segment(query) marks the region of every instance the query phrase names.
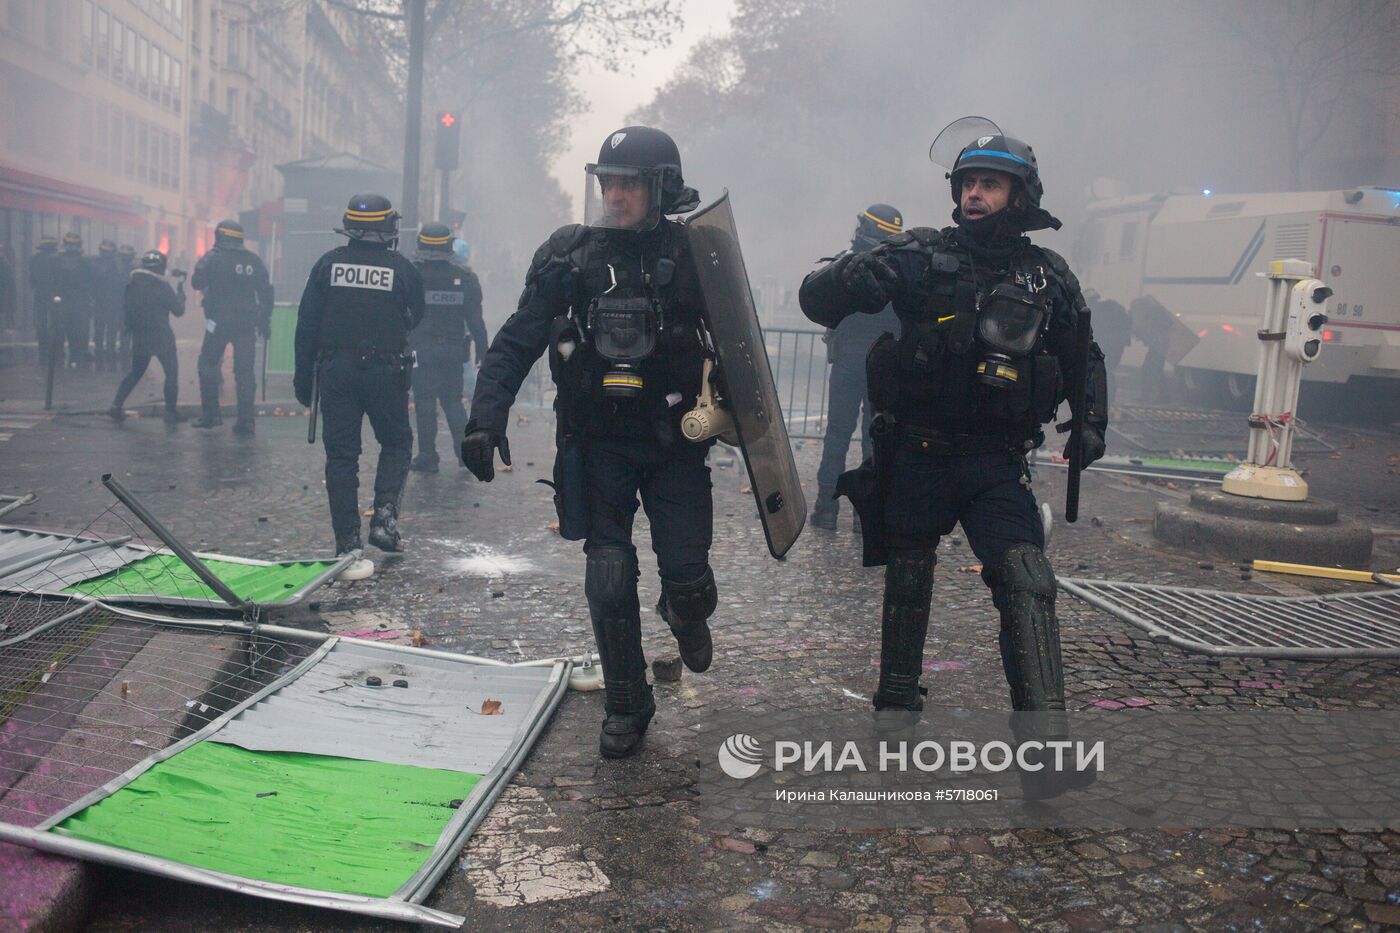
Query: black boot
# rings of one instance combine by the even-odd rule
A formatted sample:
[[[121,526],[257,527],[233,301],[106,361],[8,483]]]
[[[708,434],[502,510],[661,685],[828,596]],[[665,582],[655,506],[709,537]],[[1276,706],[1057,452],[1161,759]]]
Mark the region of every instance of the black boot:
[[[717,603],[717,592],[712,571],[709,567],[698,580],[685,584],[676,584],[663,579],[662,595],[657,605],[657,612],[666,621],[677,641],[681,658],[686,667],[697,674],[706,671],[712,663],[713,643],[707,620],[713,613]]]
[[[410,469],[416,472],[431,473],[435,473],[439,472],[439,458],[435,455],[430,455],[426,453],[421,453],[411,461]]]
[[[1065,708],[1063,672],[1058,624],[1054,608],[1057,584],[1053,571],[1041,550],[1032,544],[1018,544],[1009,549],[997,574],[1001,622],[1000,645],[1014,712],[1010,723],[1017,743],[1069,740],[1069,730]],[[1040,769],[1018,769],[1024,799],[1042,800],[1087,787],[1095,781],[1097,772],[1075,770],[1072,756],[1066,756],[1067,769],[1055,770],[1055,755],[1050,749],[1032,748],[1025,754],[1029,764],[1041,764]]]
[[[887,561],[882,619],[880,677],[873,703],[876,713],[877,728],[889,725],[902,726],[915,724],[923,707],[924,690],[919,684],[930,613],[932,584],[936,557],[933,549],[890,549]]]
[[[397,526],[398,508],[391,504],[377,505],[371,520],[368,542],[384,552],[398,552],[403,550],[401,539]]]
[[[165,410],[163,417],[164,422],[171,425],[183,423],[187,420],[186,416],[179,412],[178,409],[169,408]]]
[[[637,565],[635,554],[624,548],[596,548],[587,556],[585,592],[605,678],[605,718],[600,736],[600,752],[604,758],[622,758],[637,754],[655,709],[651,687],[646,680],[646,663],[641,644],[640,609],[636,593]]]
[[[211,415],[206,413],[192,422],[191,425],[196,428],[207,429],[219,427],[223,424],[222,416],[215,414]]]
[[[830,487],[819,487],[811,517],[811,522],[814,528],[825,530],[835,530],[837,526],[837,519],[840,505],[834,497],[835,489]]]
[[[363,549],[359,528],[352,531],[335,531],[335,538],[336,556],[339,557],[351,552]]]
[[[240,419],[234,422],[232,431],[236,436],[245,437],[253,437],[255,434],[255,424],[253,420],[249,419]]]

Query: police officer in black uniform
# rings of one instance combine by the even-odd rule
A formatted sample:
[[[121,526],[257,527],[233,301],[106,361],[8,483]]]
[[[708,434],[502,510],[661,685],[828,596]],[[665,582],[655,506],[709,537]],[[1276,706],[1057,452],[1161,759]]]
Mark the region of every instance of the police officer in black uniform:
[[[901,337],[882,337],[869,353],[869,389],[876,412],[874,460],[843,476],[837,489],[852,496],[864,522],[866,565],[886,563],[879,686],[873,698],[875,709],[917,714],[923,705],[919,681],[930,610],[935,552],[938,541],[960,521],[1001,616],[1000,649],[1014,710],[1064,713],[1064,686],[1055,605],[1056,579],[1044,552],[1044,533],[1024,456],[1044,440],[1041,424],[1052,421],[1079,367],[1085,367],[1088,386],[1082,449],[1085,464],[1103,456],[1107,397],[1102,355],[1092,343],[1088,361],[1075,358],[1075,311],[1085,306],[1077,281],[1060,255],[1031,243],[1025,233],[1062,225],[1040,206],[1043,187],[1031,147],[1007,135],[981,137],[961,150],[950,176],[956,226],[939,231],[920,227],[892,237],[869,252],[846,254],[805,279],[798,298],[807,317],[831,327],[853,312],[875,313],[891,301],[902,325]]]
[[[157,250],[150,250],[141,257],[140,268],[131,271],[124,289],[123,307],[125,328],[131,333],[132,361],[130,369],[121,382],[107,415],[118,422],[125,419],[124,402],[146,371],[152,357],[157,358],[163,370],[165,411],[164,418],[167,424],[178,424],[186,419],[178,411],[178,358],[170,317],[184,316],[185,296],[183,279],[173,288],[165,278],[167,257]]]
[[[325,478],[337,555],[361,548],[358,467],[362,422],[366,414],[381,448],[376,475],[369,543],[386,552],[403,550],[397,520],[412,450],[412,433],[408,418],[409,357],[406,336],[424,317],[423,283],[416,267],[396,250],[399,216],[387,198],[375,193],[352,197],[343,220],[348,243],[323,255],[312,269],[299,306],[295,340],[294,390],[299,403],[310,407],[314,391],[319,392],[326,457]]]
[[[47,361],[51,331],[51,321],[53,317],[54,277],[58,246],[58,237],[42,235],[29,262],[29,281],[33,299],[33,317],[41,364]]]
[[[670,136],[652,127],[628,126],[607,137],[596,164],[587,166],[588,196],[584,225],[560,227],[536,253],[516,312],[497,333],[481,365],[462,453],[466,466],[483,482],[493,479],[495,450],[508,465],[507,413],[532,365],[547,349],[557,396],[555,488],[562,537],[586,542],[585,592],[606,682],[600,754],[617,759],[637,753],[655,709],[643,654],[637,589],[638,563],[631,535],[639,496],[650,520],[662,589],[658,611],[676,636],[683,662],[693,671],[704,672],[712,661],[712,644],[707,622],[717,603],[717,590],[708,557],[712,536],[712,503],[707,451],[713,441],[697,444],[683,439],[678,424],[700,391],[705,352],[701,337],[703,298],[683,225],[664,218],[694,209],[699,196],[683,182],[679,151]]]
[[[118,340],[124,324],[124,298],[129,271],[117,253],[117,245],[111,240],[102,240],[99,246],[98,256],[92,258],[92,265],[95,289],[95,304],[93,322],[93,339],[97,368],[101,370],[116,369],[118,365]]]
[[[863,459],[871,455],[869,430],[873,415],[867,395],[865,380],[865,359],[871,346],[883,333],[897,333],[899,326],[893,308],[887,307],[875,315],[851,314],[825,335],[832,369],[829,376],[828,415],[821,459],[817,474],[818,494],[811,518],[814,528],[835,530],[838,512],[835,490],[838,477],[845,468],[846,456],[852,435],[859,424]],[[850,247],[851,252],[868,251],[888,237],[903,231],[902,213],[888,204],[878,203],[869,206],[857,218],[858,223]],[[860,528],[858,516],[854,527]]]
[[[50,318],[50,334],[59,341],[57,349],[61,353],[64,339],[68,344],[67,362],[70,367],[77,367],[90,361],[89,337],[97,289],[95,280],[88,258],[83,255],[83,242],[79,233],[69,232],[62,237],[62,251],[55,257],[52,268],[51,288],[54,300],[51,306],[56,317]]]
[[[410,345],[416,357],[412,380],[419,453],[410,466],[418,472],[438,472],[439,457],[436,448],[437,408],[440,404],[445,415],[454,458],[460,460],[457,448],[463,434],[467,416],[462,400],[464,385],[463,369],[474,342],[479,357],[488,340],[482,313],[482,291],[475,273],[454,261],[453,234],[444,223],[428,223],[419,232],[416,265],[423,280],[426,311],[423,321],[410,335]]]
[[[216,225],[214,246],[197,262],[190,285],[202,293],[206,330],[198,361],[202,416],[192,424],[197,428],[212,428],[222,424],[219,402],[222,363],[228,344],[233,345],[237,406],[237,419],[232,430],[241,437],[254,434],[254,402],[255,394],[254,361],[256,336],[269,336],[273,293],[266,268],[258,256],[245,247],[243,226],[232,220],[223,220]]]

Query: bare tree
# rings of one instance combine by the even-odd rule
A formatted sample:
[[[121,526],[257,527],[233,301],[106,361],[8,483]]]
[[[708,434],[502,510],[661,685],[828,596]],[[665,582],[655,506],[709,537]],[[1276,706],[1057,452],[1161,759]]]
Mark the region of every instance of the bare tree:
[[[1263,98],[1277,108],[1287,135],[1291,185],[1296,190],[1303,186],[1305,171],[1338,122],[1338,117],[1363,105],[1368,94],[1378,98],[1400,81],[1400,3],[1395,0],[1232,0],[1226,3],[1204,2],[1201,9],[1222,26],[1227,36],[1246,54],[1241,63],[1262,86]]]

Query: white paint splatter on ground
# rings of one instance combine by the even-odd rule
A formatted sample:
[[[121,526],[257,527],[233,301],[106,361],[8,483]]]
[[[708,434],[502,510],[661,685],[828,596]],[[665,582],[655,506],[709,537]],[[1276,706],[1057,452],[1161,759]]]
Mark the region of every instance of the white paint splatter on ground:
[[[472,839],[462,859],[462,866],[478,900],[501,908],[587,896],[609,890],[611,881],[594,862],[582,857],[579,845],[546,846],[524,841],[529,835],[559,833],[555,814],[536,788],[509,786]]]
[[[532,573],[537,569],[535,563],[528,559],[503,553],[482,544],[460,540],[447,540],[437,539],[426,542],[458,555],[448,559],[447,566],[450,571],[461,574],[488,577]]]

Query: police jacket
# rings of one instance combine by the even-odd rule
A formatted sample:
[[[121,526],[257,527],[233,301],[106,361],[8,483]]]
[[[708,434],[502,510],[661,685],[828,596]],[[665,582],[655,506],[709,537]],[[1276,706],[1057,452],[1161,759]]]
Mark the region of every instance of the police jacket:
[[[54,257],[49,288],[51,295],[61,299],[61,312],[69,314],[85,314],[92,310],[96,296],[96,284],[88,258],[77,252],[65,250]]]
[[[269,324],[273,302],[273,291],[266,268],[257,255],[242,247],[217,245],[202,256],[194,269],[190,282],[192,288],[203,293],[202,305],[207,320],[232,324],[257,324],[265,330]]]
[[[310,375],[318,354],[367,350],[385,359],[405,352],[408,332],[419,324],[424,314],[423,283],[417,270],[408,259],[385,245],[354,241],[323,254],[311,271],[299,305],[295,336],[296,378],[310,384]]]
[[[117,255],[99,255],[91,259],[91,267],[93,276],[95,293],[95,305],[98,311],[103,313],[122,312],[124,305],[124,297],[129,273]]]
[[[872,315],[890,301],[900,322],[902,335],[877,340],[867,361],[868,393],[875,408],[892,416],[905,430],[980,439],[985,447],[1034,448],[1044,439],[1039,425],[1052,420],[1081,363],[1075,359],[1075,310],[1085,305],[1077,281],[1062,258],[1022,237],[989,248],[957,227],[944,229],[914,228],[887,239],[872,250],[896,272],[896,280],[869,294],[843,285],[842,268],[850,253],[807,276],[798,295],[803,312],[819,325],[834,326],[854,311]],[[987,344],[979,325],[999,294],[1012,301],[1031,301],[1041,309],[1039,335],[1031,349],[1009,360],[1008,376],[994,385],[979,374],[979,366],[997,371],[995,348]],[[1101,352],[1091,343],[1086,424],[1102,433],[1107,423],[1107,397]],[[974,441],[960,448],[972,452],[980,446]]]
[[[144,269],[138,269],[131,272],[124,289],[124,319],[126,328],[136,334],[148,335],[170,330],[169,315],[178,317],[184,314],[183,299],[164,277]]]
[[[431,343],[446,343],[461,345],[468,337],[475,344],[478,359],[484,354],[488,339],[482,313],[482,291],[475,273],[449,260],[416,260],[415,265],[423,280],[425,312],[422,322],[412,332],[410,343],[416,349]]]
[[[48,306],[54,293],[54,274],[56,270],[57,252],[48,250],[36,250],[29,261],[29,282],[37,304]]]
[[[584,440],[601,438],[655,442],[667,446],[680,440],[679,421],[700,392],[704,353],[701,337],[704,303],[683,224],[664,220],[654,229],[640,233],[572,225],[559,228],[535,254],[516,311],[497,332],[479,370],[467,433],[480,428],[505,434],[508,412],[520,387],[535,361],[548,349],[551,373],[559,392],[555,404],[560,435]],[[608,397],[603,390],[604,375],[617,369],[597,349],[598,300],[606,293],[615,300],[651,302],[656,326],[654,351],[634,367],[643,382],[639,396],[631,398]]]

